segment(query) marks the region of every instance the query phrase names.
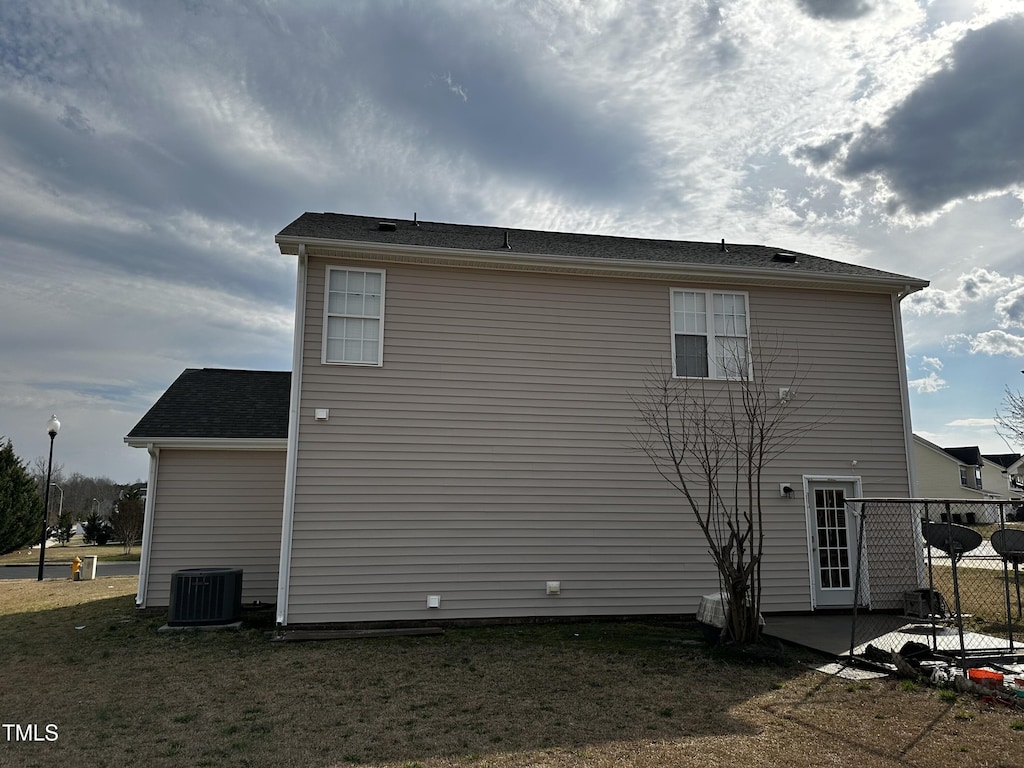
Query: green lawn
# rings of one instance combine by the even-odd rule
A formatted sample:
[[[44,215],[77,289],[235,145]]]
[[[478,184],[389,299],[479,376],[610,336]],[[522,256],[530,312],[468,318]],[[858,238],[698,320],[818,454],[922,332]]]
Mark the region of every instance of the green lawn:
[[[270,614],[248,616],[248,627],[239,632],[157,633],[165,617],[138,613],[133,605],[135,578],[101,577],[92,582],[0,580],[0,698],[4,723],[54,725],[59,738],[52,742],[7,742],[0,745],[0,766],[387,766],[396,768],[530,766],[823,766],[1019,766],[1024,712],[995,709],[977,700],[894,681],[852,683],[810,671],[804,663],[822,661],[807,652],[791,651],[783,664],[759,666],[702,645],[696,625],[604,622],[450,629],[442,636],[272,644]]]

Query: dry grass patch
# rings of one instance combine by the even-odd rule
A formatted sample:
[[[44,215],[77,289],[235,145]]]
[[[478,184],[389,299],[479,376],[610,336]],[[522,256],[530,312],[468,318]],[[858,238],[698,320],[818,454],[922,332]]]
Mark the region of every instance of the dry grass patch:
[[[132,553],[125,555],[123,545],[119,544],[95,545],[85,545],[79,536],[66,545],[48,545],[45,554],[45,562],[49,564],[68,564],[77,556],[84,557],[88,555],[97,556],[101,562],[130,562],[139,561],[141,556],[140,547],[134,547]],[[0,556],[0,566],[12,565],[38,564],[39,552],[37,548],[20,550]]]
[[[1021,714],[987,710],[973,700],[942,701],[932,690],[905,690],[896,683],[853,684],[812,673],[795,661],[775,666],[754,666],[700,645],[692,625],[598,623],[454,629],[442,636],[273,644],[265,626],[229,633],[156,633],[164,618],[142,616],[133,608],[134,578],[116,577],[87,582],[0,582],[0,678],[4,683],[4,722],[57,724],[60,738],[54,743],[6,743],[0,751],[0,766],[56,765],[251,766],[517,766],[826,765],[946,765],[954,754],[959,766],[1020,764],[1007,749],[1019,735],[1013,728]]]
[[[970,617],[964,620],[965,629],[1000,637],[1007,637],[1010,626],[1018,639],[1024,632],[1024,622],[1017,615],[1016,584],[1012,568],[1006,576],[1002,569],[974,568],[962,564],[957,566],[957,580],[959,588],[961,611]],[[932,575],[934,586],[946,599],[952,612],[954,609],[954,589],[951,566],[932,566]],[[1010,593],[1011,610],[1008,623],[1005,591],[1008,584]]]
[[[40,614],[53,609],[83,606],[83,615],[92,615],[96,610],[95,602],[129,595],[135,596],[139,579],[134,576],[117,577],[99,577],[93,580],[73,582],[69,579],[58,579],[48,578],[40,582],[33,579],[22,579],[0,580],[0,617],[19,613]],[[43,619],[45,615],[38,615],[39,620]]]

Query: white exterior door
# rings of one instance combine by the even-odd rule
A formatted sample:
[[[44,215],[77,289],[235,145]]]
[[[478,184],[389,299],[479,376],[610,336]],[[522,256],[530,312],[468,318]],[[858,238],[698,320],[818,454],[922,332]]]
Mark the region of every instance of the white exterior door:
[[[805,481],[812,588],[815,608],[853,607],[856,584],[858,520],[845,500],[858,496],[858,482],[854,479],[831,480],[823,479],[810,479]]]

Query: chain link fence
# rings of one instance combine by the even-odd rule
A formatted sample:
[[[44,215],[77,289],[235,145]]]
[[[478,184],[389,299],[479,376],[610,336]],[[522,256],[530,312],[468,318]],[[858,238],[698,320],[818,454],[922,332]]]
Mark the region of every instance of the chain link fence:
[[[913,650],[946,659],[966,670],[969,659],[1006,657],[1024,651],[1024,632],[1021,573],[1024,563],[1024,502],[988,500],[863,499],[848,499],[848,506],[857,520],[859,545],[855,573],[856,603],[851,631],[850,656],[875,661],[886,660],[891,651]]]

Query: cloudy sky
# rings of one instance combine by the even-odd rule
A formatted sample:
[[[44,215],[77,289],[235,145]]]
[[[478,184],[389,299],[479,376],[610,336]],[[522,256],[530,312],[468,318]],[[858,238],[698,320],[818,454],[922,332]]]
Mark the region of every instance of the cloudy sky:
[[[46,453],[45,421],[55,411],[63,422],[55,457],[67,469],[127,482],[146,475],[146,453],[122,445],[122,437],[184,367],[289,368],[295,267],[273,244],[274,234],[306,210],[529,228],[769,244],[926,278],[933,287],[903,302],[915,430],[942,445],[977,444],[990,453],[1009,450],[990,425],[1005,388],[1024,389],[1024,3],[1019,0],[591,0],[287,1],[3,0],[0,9],[0,428],[26,461]]]

